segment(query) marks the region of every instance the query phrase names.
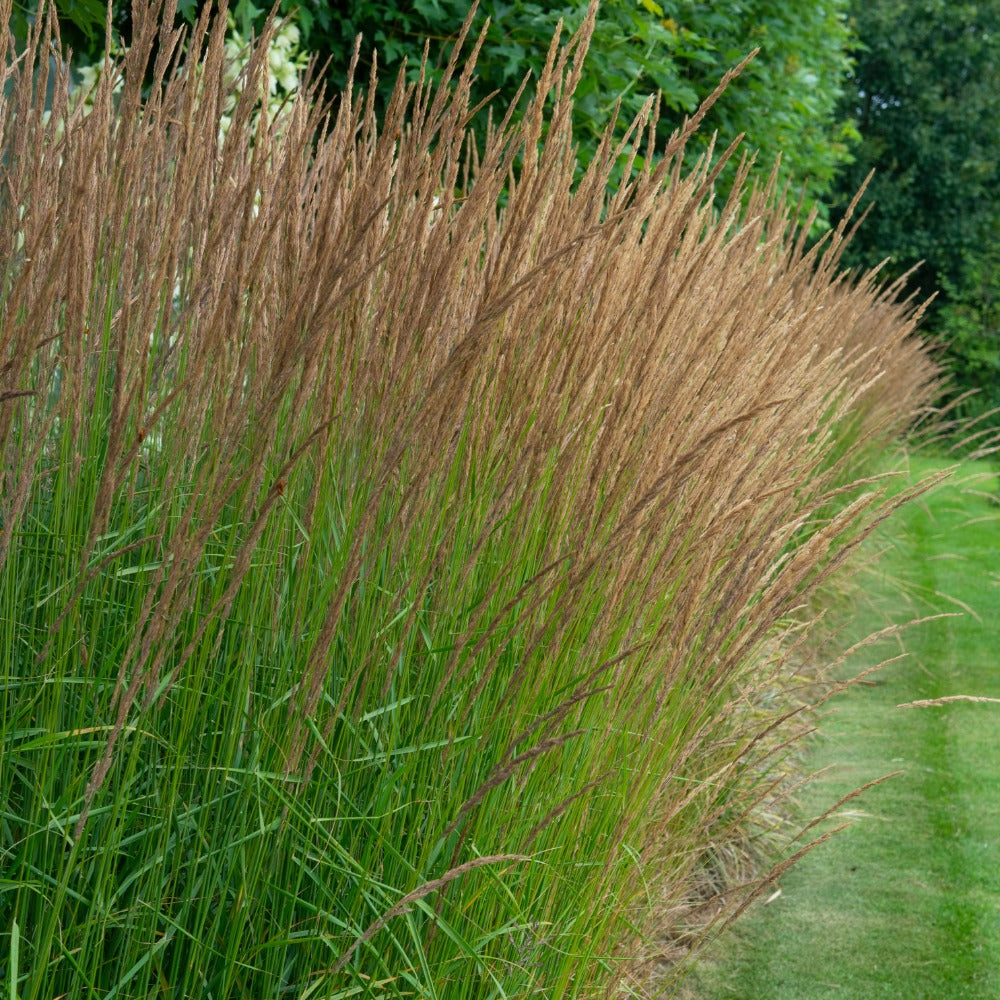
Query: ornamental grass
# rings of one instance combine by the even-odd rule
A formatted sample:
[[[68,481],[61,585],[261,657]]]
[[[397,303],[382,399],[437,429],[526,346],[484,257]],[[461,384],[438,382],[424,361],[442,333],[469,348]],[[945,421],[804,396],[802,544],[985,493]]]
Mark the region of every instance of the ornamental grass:
[[[611,123],[586,170],[578,165],[569,115],[595,13],[566,45],[556,38],[522,117],[467,106],[477,46],[462,36],[439,87],[401,77],[385,115],[376,121],[369,80],[326,101],[313,72],[279,116],[267,113],[267,27],[235,85],[228,76],[223,21],[202,16],[188,37],[173,27],[176,4],[141,0],[128,53],[107,63],[87,104],[71,100],[67,66],[50,56],[57,26],[48,6],[16,60],[5,32],[0,138],[0,965],[12,997],[45,998],[644,997],[677,975],[676,942],[688,939],[691,891],[733,844],[770,839],[763,819],[788,792],[789,754],[809,720],[786,692],[817,609],[816,590],[843,570],[864,534],[900,502],[865,465],[927,411],[939,378],[897,290],[840,271],[841,229],[813,248],[772,178],[757,177],[749,159],[728,202],[713,199],[714,160],[685,170],[681,156],[697,117],[656,150],[653,99],[634,123]],[[766,870],[726,886],[716,900],[720,924],[768,884]],[[478,149],[468,128],[473,114],[493,114],[487,142]]]

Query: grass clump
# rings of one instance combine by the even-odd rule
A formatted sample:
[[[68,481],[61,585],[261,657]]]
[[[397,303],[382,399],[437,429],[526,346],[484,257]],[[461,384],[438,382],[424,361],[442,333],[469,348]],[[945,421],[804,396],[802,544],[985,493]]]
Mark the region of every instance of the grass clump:
[[[11,929],[8,968],[20,997],[485,997],[641,995],[683,927],[684,902],[711,852],[745,832],[754,803],[773,798],[790,712],[760,707],[803,627],[794,615],[894,502],[870,483],[843,500],[844,470],[923,411],[937,372],[912,332],[915,314],[867,282],[851,287],[837,270],[842,231],[821,257],[806,248],[771,180],[716,204],[708,165],[683,174],[680,158],[692,121],[655,157],[652,101],[618,147],[608,138],[582,175],[577,170],[569,113],[594,18],[550,57],[522,125],[501,121],[478,150],[466,132],[474,54],[460,66],[458,49],[439,89],[400,82],[383,122],[352,87],[327,108],[308,79],[277,123],[267,113],[267,33],[250,55],[232,103],[222,21],[199,20],[183,54],[171,4],[139,9],[134,43],[85,104],[70,102],[66,70],[46,63],[53,18],[41,16],[26,54],[8,61],[0,117],[0,440],[5,466],[0,521],[0,775],[1,927]],[[622,157],[643,153],[642,166],[611,191],[607,180]]]

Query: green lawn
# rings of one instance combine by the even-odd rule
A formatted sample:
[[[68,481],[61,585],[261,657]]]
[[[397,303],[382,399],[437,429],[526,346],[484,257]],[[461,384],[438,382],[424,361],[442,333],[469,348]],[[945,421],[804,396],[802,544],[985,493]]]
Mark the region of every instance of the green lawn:
[[[881,541],[888,547],[862,579],[865,599],[856,601],[855,629],[877,627],[880,612],[913,617],[959,609],[954,599],[968,606],[969,612],[916,626],[904,637],[908,657],[882,669],[871,685],[857,686],[835,701],[806,762],[812,768],[832,767],[805,795],[804,807],[815,812],[873,778],[898,770],[902,773],[846,804],[839,815],[852,826],[818,848],[780,880],[781,895],[766,905],[758,903],[713,949],[695,975],[693,989],[697,999],[794,1000],[891,997],[948,1000],[1000,997],[1000,704],[957,701],[936,707],[898,708],[899,703],[957,695],[1000,696],[1000,519],[983,492],[994,488],[988,465],[965,463],[951,482],[902,512]],[[916,473],[944,463],[923,459],[913,462]]]

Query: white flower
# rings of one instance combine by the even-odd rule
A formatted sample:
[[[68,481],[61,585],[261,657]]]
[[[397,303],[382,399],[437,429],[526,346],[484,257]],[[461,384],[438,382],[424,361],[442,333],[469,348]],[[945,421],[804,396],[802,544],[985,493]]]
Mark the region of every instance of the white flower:
[[[306,67],[308,60],[307,54],[300,50],[301,35],[297,25],[287,21],[273,37],[268,51],[269,89],[268,111],[273,121],[278,117],[284,104],[299,88],[301,81],[300,74]],[[244,71],[249,61],[248,42],[237,29],[231,14],[227,22],[227,32],[224,49],[227,66],[225,77],[229,90],[220,120],[220,141],[231,127],[233,109],[244,85]],[[95,63],[76,67],[77,83],[71,88],[71,108],[82,102],[86,114],[92,109],[93,92],[104,69],[103,54]],[[120,75],[115,87],[116,94],[124,82]],[[112,50],[113,55],[123,54],[115,45]]]

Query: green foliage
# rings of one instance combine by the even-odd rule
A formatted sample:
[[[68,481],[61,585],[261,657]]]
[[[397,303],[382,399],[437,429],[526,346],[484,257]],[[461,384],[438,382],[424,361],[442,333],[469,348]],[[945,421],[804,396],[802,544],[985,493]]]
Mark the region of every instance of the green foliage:
[[[86,38],[88,43],[92,44],[98,41],[99,30],[105,24],[106,4],[98,0],[63,0],[59,7],[60,16],[70,21]]]
[[[760,165],[768,170],[780,155],[783,177],[804,188],[807,208],[816,206],[825,217],[824,201],[838,166],[846,161],[855,134],[848,123],[838,119],[835,109],[850,62],[846,49],[849,39],[845,2],[801,4],[770,0],[755,0],[749,3],[708,5],[691,2],[665,5],[677,11],[673,16],[699,46],[683,66],[684,77],[701,99],[705,97],[726,69],[733,65],[753,47],[760,47],[760,53],[711,111],[702,129],[705,134],[717,129],[724,144],[745,132],[749,147],[760,150]]]
[[[964,252],[977,246],[992,229],[996,216],[997,151],[1000,147],[1000,105],[995,98],[1000,89],[1000,2],[946,4],[940,0],[867,0],[853,4],[853,18],[861,45],[842,111],[855,116],[862,140],[851,166],[842,173],[837,185],[839,205],[849,202],[869,171],[877,170],[868,197],[876,204],[848,252],[849,259],[872,266],[891,253],[893,257],[892,273],[899,274],[925,260],[920,281],[927,291],[942,287],[942,281],[961,282]]]
[[[74,51],[95,58],[103,45],[107,6],[102,0],[59,0],[56,6],[62,41]],[[37,0],[27,0],[23,2],[14,1],[8,26],[14,37],[17,49],[23,46],[31,28],[36,22],[38,6]],[[113,6],[115,12],[114,23],[120,27],[122,22],[122,12]]]
[[[809,207],[823,199],[839,164],[846,160],[852,131],[836,121],[834,110],[849,63],[846,0],[804,5],[783,0],[755,0],[739,5],[708,5],[690,0],[602,0],[588,56],[587,71],[577,91],[574,123],[584,163],[619,100],[624,120],[632,119],[650,93],[661,93],[665,115],[659,129],[661,146],[684,114],[692,114],[717,86],[724,73],[758,46],[761,53],[712,110],[691,150],[692,158],[705,151],[715,130],[723,147],[744,133],[751,148],[760,150],[761,166],[768,170],[780,155],[783,176],[805,186]],[[358,34],[363,34],[362,71],[371,66],[373,42],[384,70],[381,86],[384,97],[405,58],[414,77],[426,42],[433,64],[454,38],[469,9],[467,0],[423,0],[412,5],[378,0],[355,0],[332,8],[319,0],[304,0],[298,7],[306,44],[325,55],[334,54],[330,81],[341,87],[346,80],[347,56]],[[473,24],[474,35],[491,18],[478,68],[477,96],[481,99],[496,91],[504,107],[529,69],[537,78],[558,20],[574,30],[583,18],[584,4],[546,5],[515,0],[483,4]],[[724,193],[733,174],[723,177]]]
[[[308,61],[306,54],[300,48],[300,30],[290,19],[277,27],[269,44],[267,61],[269,77],[268,113],[272,122],[280,122],[287,114],[290,100],[299,87]],[[235,13],[228,15],[225,48],[228,65],[226,73],[227,92],[220,121],[220,134],[224,136],[231,126],[232,117],[242,86],[241,79],[250,60],[250,43],[253,27],[248,4],[239,4]],[[73,69],[76,84],[71,95],[71,104],[81,103],[88,112],[93,104],[95,87],[104,69],[104,54],[91,63],[74,62]],[[113,43],[111,55],[122,58],[128,49]],[[254,125],[259,121],[259,114],[254,114],[251,120]],[[119,79],[115,89],[122,87]]]
[[[948,349],[947,360],[961,387],[977,389],[977,394],[965,404],[965,412],[972,415],[1000,406],[1000,240],[993,236],[981,247],[966,247],[962,254],[962,269],[959,282],[954,284],[944,279],[945,302],[939,312],[938,327],[947,338]]]
[[[706,151],[715,131],[723,148],[745,133],[749,149],[759,150],[761,170],[768,171],[780,157],[782,178],[804,188],[806,208],[815,207],[826,218],[825,199],[838,166],[847,160],[855,131],[834,112],[849,65],[846,0],[801,4],[792,0],[753,0],[737,5],[704,4],[691,0],[602,0],[583,78],[575,96],[574,125],[583,165],[588,162],[619,100],[623,121],[632,120],[650,94],[661,93],[664,114],[658,130],[661,149],[684,115],[692,114],[717,86],[724,73],[757,47],[760,54],[714,107],[688,153],[691,161]],[[366,85],[373,62],[379,66],[378,105],[383,111],[396,76],[405,62],[410,79],[417,79],[424,48],[428,47],[431,79],[437,79],[470,8],[468,0],[349,0],[335,5],[322,0],[281,0],[281,13],[295,16],[305,47],[329,64],[328,83],[332,92],[343,90],[356,37],[363,36],[356,81]],[[472,23],[473,38],[488,24],[472,95],[476,102],[496,94],[496,107],[506,109],[529,71],[537,81],[558,21],[571,31],[579,26],[587,9],[583,3],[542,4],[528,0],[497,0],[482,3]],[[244,36],[263,23],[267,5],[241,0],[233,6],[238,29]],[[204,0],[188,0],[178,6],[180,14],[192,21]],[[116,22],[128,29],[126,5],[115,0]],[[74,17],[79,0],[62,0],[59,11]],[[736,166],[723,173],[720,193],[727,194]],[[482,146],[486,120],[475,126]],[[90,59],[97,59],[98,51],[90,44]]]
[[[909,285],[924,295],[939,294],[929,316],[929,327],[949,344],[953,368],[962,387],[974,387],[996,377],[996,322],[989,316],[997,291],[995,260],[998,254],[1000,124],[1000,0],[955,3],[933,0],[854,0],[851,18],[861,42],[842,114],[852,115],[863,138],[852,164],[840,174],[836,188],[837,215],[841,214],[871,169],[876,171],[864,203],[872,205],[870,215],[845,253],[846,262],[868,268],[889,257],[888,274],[895,277],[921,264]]]

